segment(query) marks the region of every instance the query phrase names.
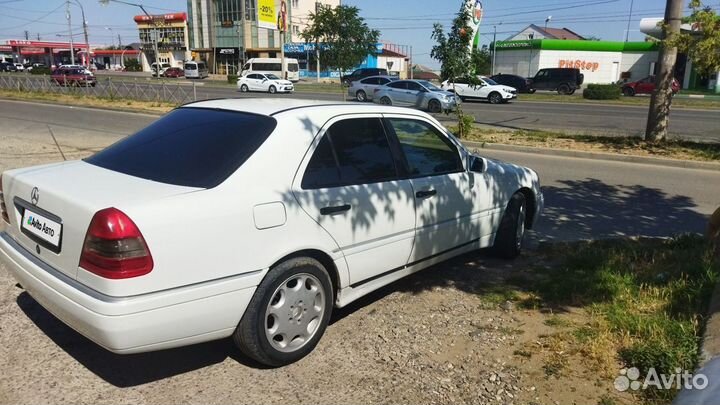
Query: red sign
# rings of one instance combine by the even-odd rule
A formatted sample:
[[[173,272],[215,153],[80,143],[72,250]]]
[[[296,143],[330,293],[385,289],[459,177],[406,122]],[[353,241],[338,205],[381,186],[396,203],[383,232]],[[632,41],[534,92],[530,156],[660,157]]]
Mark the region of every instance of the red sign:
[[[4,45],[0,45],[0,51],[12,51],[12,47],[10,46]]]
[[[136,23],[147,22],[151,22],[156,20],[160,20],[165,22],[176,21],[181,21],[183,22],[187,20],[187,14],[183,12],[177,13],[172,13],[161,15],[155,15],[151,16],[143,15],[138,15],[133,18]]]
[[[9,40],[5,43],[10,46],[21,47],[46,48],[69,48],[69,43],[65,42],[56,42],[38,41],[16,40]],[[76,47],[81,47],[85,48],[87,44],[74,43],[73,45]]]
[[[583,70],[588,70],[594,72],[599,69],[599,63],[597,62],[581,60],[560,60],[558,64],[558,68],[573,68]]]

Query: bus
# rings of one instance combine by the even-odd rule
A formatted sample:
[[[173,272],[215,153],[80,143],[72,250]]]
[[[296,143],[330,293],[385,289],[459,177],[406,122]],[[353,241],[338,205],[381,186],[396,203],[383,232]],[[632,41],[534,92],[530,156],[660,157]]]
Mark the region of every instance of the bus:
[[[184,74],[187,79],[202,79],[208,77],[208,70],[207,66],[204,62],[200,62],[188,61],[184,63]]]
[[[245,76],[250,73],[260,73],[267,74],[271,73],[282,78],[281,65],[281,58],[250,58],[243,67],[241,72],[241,76]],[[285,58],[286,74],[286,79],[295,82],[299,81],[299,65],[297,59],[289,58]]]

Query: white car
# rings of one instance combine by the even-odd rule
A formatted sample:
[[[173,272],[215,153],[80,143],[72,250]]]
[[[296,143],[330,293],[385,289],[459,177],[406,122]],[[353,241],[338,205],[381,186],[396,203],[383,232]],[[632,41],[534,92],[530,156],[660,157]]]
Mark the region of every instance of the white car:
[[[250,73],[237,79],[237,89],[242,92],[257,91],[267,92],[272,94],[277,93],[290,93],[294,91],[294,87],[291,81],[282,79],[273,74]]]
[[[452,82],[448,80],[442,82],[441,89],[456,93],[459,98],[463,101],[471,99],[480,100],[486,100],[493,104],[505,103],[517,98],[517,91],[515,88],[499,84],[495,82],[491,79],[483,76],[478,77],[479,85],[468,84],[468,80],[461,78],[456,79]]]
[[[19,73],[25,70],[25,68],[23,64],[21,63],[14,63],[14,65]]]
[[[538,220],[544,202],[537,174],[530,169],[473,155],[432,116],[416,110],[388,106],[271,99],[234,99],[203,101],[179,107],[137,133],[86,159],[6,171],[0,178],[4,232],[0,233],[0,258],[17,281],[35,300],[66,324],[108,350],[123,354],[170,348],[232,336],[242,351],[263,364],[277,367],[297,360],[311,352],[324,332],[333,309],[343,307],[374,290],[431,265],[472,250],[493,246],[497,254],[511,259],[520,253],[524,232]]]

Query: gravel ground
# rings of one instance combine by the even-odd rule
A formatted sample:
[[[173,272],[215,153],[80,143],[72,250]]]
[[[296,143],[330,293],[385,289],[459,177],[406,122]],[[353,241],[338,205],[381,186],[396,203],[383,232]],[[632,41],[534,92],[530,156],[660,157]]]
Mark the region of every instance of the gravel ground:
[[[452,260],[392,284],[333,314],[330,327],[314,352],[299,362],[280,369],[266,369],[242,357],[229,339],[177,349],[138,355],[119,356],[109,353],[58,321],[17,285],[0,262],[0,357],[3,369],[0,375],[0,404],[42,403],[143,404],[187,403],[233,404],[238,403],[304,404],[325,403],[403,403],[594,404],[602,395],[613,394],[612,379],[599,379],[583,367],[582,358],[574,362],[572,372],[559,378],[547,376],[542,369],[542,354],[528,359],[515,353],[554,331],[543,322],[551,316],[540,311],[520,310],[490,297],[506,278],[527,271],[537,264],[536,258],[527,255],[511,263],[489,258],[484,252],[476,252]],[[45,127],[17,129],[40,135],[23,137],[0,133],[0,170],[61,160]],[[116,140],[121,134],[86,135],[80,129],[54,129],[68,158],[80,158]],[[75,131],[72,140],[62,131]]]

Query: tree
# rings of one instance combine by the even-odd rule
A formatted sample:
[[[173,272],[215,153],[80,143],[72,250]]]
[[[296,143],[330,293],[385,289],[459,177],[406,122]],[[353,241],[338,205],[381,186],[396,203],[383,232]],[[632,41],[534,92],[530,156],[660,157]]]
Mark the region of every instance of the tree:
[[[472,73],[479,75],[487,75],[491,70],[491,64],[492,64],[490,52],[486,47],[482,49],[474,49],[471,55]]]
[[[443,25],[439,23],[433,24],[433,32],[431,36],[436,42],[431,51],[431,57],[441,63],[441,79],[450,81],[454,89],[454,81],[459,78],[463,78],[470,85],[479,85],[479,81],[476,76],[476,67],[473,60],[470,46],[473,36],[473,30],[470,25],[470,13],[465,0],[461,0],[460,9],[453,21],[449,32],[445,33]],[[461,105],[457,104],[456,111],[459,120],[457,135],[461,138],[465,137],[474,121],[474,117],[464,115]]]
[[[674,68],[677,58],[678,49],[675,38],[680,32],[683,0],[667,0],[662,31],[661,45],[658,59],[659,71],[656,77],[656,88],[653,92],[650,105],[645,136],[645,140],[649,142],[658,142],[666,139],[669,120],[670,109],[672,101],[672,84],[674,77]]]
[[[705,7],[700,0],[691,0],[689,6],[692,11],[691,15],[682,21],[691,24],[693,28],[693,32],[681,32],[672,39],[673,44],[678,47],[679,52],[686,53],[691,60],[695,69],[702,74],[711,74],[717,72],[720,68],[720,16],[710,7]]]
[[[334,8],[328,7],[321,7],[314,13],[310,13],[307,28],[300,34],[306,43],[314,43],[321,56],[322,63],[330,70],[336,70],[341,73],[351,69],[360,64],[368,55],[377,53],[376,45],[379,40],[380,34],[378,30],[370,29],[363,18],[359,16],[359,9],[353,6],[341,5]]]

